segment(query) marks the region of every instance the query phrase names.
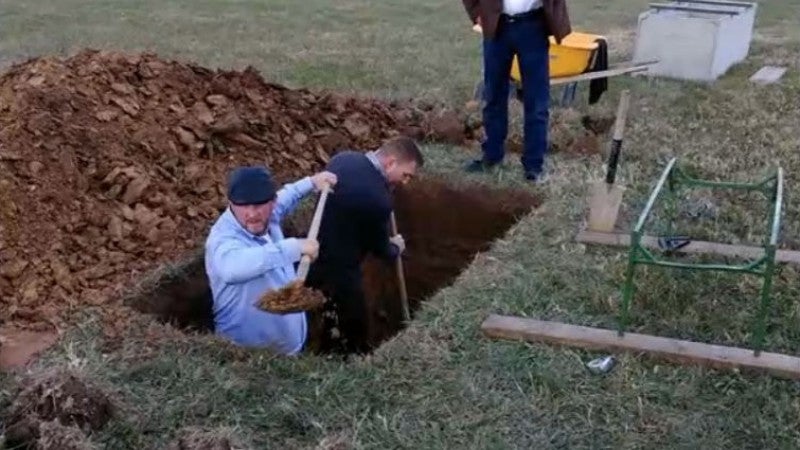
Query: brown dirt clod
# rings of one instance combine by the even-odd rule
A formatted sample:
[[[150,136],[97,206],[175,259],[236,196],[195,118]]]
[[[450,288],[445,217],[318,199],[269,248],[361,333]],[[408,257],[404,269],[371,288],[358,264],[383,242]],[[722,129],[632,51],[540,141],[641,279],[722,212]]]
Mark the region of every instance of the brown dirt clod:
[[[26,381],[10,407],[5,420],[8,425],[7,440],[15,445],[28,445],[47,436],[42,427],[43,423],[56,421],[64,427],[76,427],[87,431],[101,429],[113,416],[114,408],[108,396],[96,387],[90,385],[81,377],[69,371],[63,370],[53,370]]]
[[[456,112],[450,111],[445,111],[435,115],[430,116],[428,127],[429,127],[429,133],[435,140],[457,145],[462,144],[466,138],[464,121],[459,116]]]
[[[596,135],[606,134],[614,125],[615,121],[615,116],[595,116],[586,114],[581,117],[581,122],[585,129]]]

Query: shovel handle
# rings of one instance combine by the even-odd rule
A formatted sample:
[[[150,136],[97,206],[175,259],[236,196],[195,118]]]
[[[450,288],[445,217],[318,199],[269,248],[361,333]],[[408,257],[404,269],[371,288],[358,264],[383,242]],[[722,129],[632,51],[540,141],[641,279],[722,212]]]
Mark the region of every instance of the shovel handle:
[[[612,142],[611,151],[609,155],[608,166],[605,182],[610,185],[614,183],[620,154],[621,150],[624,131],[629,104],[629,99],[630,95],[629,90],[623,90],[620,99],[617,111]]]
[[[318,234],[325,205],[330,190],[330,186],[326,184],[322,189],[320,197],[316,207],[315,211],[307,238],[310,239],[316,239]],[[303,255],[299,265],[297,274],[300,281],[305,281],[310,267],[311,260],[308,255]]]
[[[408,305],[407,290],[401,254],[397,256],[396,263],[396,268],[398,279],[402,308],[404,318],[407,322],[410,318],[409,308]],[[394,211],[392,212],[390,217],[392,234],[397,236],[398,232]]]

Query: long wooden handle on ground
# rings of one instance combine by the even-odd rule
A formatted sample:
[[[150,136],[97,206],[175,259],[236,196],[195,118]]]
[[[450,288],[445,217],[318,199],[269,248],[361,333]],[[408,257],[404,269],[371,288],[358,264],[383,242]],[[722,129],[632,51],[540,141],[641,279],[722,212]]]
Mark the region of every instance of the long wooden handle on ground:
[[[310,239],[316,239],[319,231],[321,220],[325,205],[330,188],[327,184],[323,188],[315,211],[307,238]],[[304,282],[307,276],[310,266],[311,261],[309,255],[303,255],[300,262],[297,274],[300,281]]]
[[[400,254],[396,260],[396,269],[398,278],[400,293],[403,315],[406,321],[410,319],[410,313],[409,311],[407,294],[405,278],[401,255]],[[398,232],[394,211],[391,214],[391,220],[392,234],[397,236]]]

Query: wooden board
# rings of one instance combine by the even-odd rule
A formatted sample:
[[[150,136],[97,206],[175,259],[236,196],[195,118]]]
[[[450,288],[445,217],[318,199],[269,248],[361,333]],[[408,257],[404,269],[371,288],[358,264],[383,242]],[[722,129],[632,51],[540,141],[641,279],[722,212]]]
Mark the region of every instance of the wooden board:
[[[758,259],[764,255],[764,250],[758,247],[724,244],[702,241],[691,241],[688,245],[674,252],[681,253],[697,253],[714,254],[751,259]],[[630,235],[618,233],[608,233],[588,231],[581,231],[576,238],[577,242],[614,246],[626,247],[630,246]],[[776,261],[796,264],[800,264],[800,251],[784,250],[777,250],[776,255]],[[659,249],[657,238],[652,236],[642,236],[642,246],[653,249]]]
[[[490,338],[561,345],[613,352],[644,353],[652,357],[680,364],[698,365],[719,369],[737,369],[771,374],[781,377],[800,380],[800,358],[788,355],[762,352],[757,358],[751,349],[714,345],[641,334],[627,333],[620,338],[615,330],[596,328],[510,316],[490,315],[481,325],[482,332]]]
[[[582,81],[589,81],[594,79],[610,77],[647,71],[650,67],[645,64],[615,68],[602,71],[593,72],[589,72],[573,76],[553,78],[549,81],[551,86]]]
[[[785,67],[765,66],[760,69],[753,75],[750,77],[750,81],[759,84],[770,84],[776,82],[783,76],[787,69]]]

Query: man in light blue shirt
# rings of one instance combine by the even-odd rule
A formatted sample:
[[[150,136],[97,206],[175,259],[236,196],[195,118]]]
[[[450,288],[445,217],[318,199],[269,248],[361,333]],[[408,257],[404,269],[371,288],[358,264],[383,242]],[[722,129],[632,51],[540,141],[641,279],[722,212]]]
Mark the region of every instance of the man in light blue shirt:
[[[238,167],[231,174],[228,181],[228,195],[229,206],[213,225],[205,245],[205,266],[212,292],[215,329],[217,333],[240,345],[250,347],[265,347],[284,355],[295,355],[303,349],[307,335],[306,313],[273,314],[259,309],[257,303],[260,296],[270,290],[280,289],[297,278],[294,265],[304,255],[309,255],[313,261],[317,257],[319,245],[316,240],[284,237],[281,227],[281,220],[293,210],[302,199],[313,191],[320,191],[326,184],[332,186],[336,183],[336,176],[328,171],[286,185],[277,192],[269,171],[262,167]]]

